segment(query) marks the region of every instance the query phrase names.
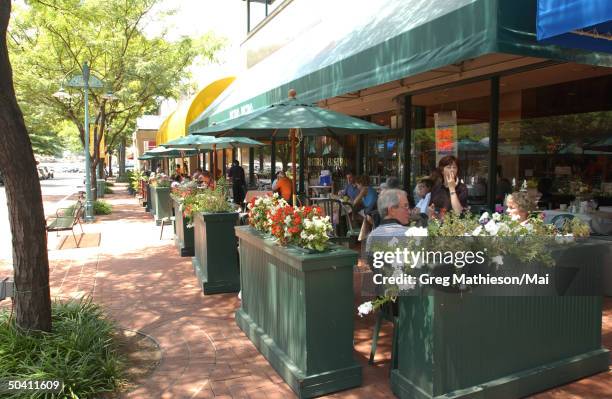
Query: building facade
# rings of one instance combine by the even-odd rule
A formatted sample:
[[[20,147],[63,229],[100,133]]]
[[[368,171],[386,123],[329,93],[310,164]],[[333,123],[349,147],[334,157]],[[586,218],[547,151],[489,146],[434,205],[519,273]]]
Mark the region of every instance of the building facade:
[[[286,98],[289,88],[296,89],[300,100],[366,119],[392,129],[384,133],[342,138],[326,137],[306,138],[302,151],[307,180],[315,180],[323,169],[331,170],[339,185],[347,170],[369,175],[375,185],[389,176],[399,176],[410,192],[420,178],[433,172],[441,155],[452,154],[459,158],[461,179],[468,185],[470,205],[491,207],[503,200],[503,193],[521,186],[538,187],[551,201],[541,206],[557,206],[563,194],[575,195],[577,189],[603,196],[612,196],[612,41],[604,39],[603,47],[579,48],[571,41],[567,47],[538,40],[536,29],[544,21],[537,0],[454,0],[418,1],[380,0],[361,5],[351,1],[293,0],[277,2],[266,18],[258,19],[247,13],[249,33],[243,45],[249,68],[198,119],[213,123],[241,115]],[[248,1],[252,8],[265,6],[265,2]]]

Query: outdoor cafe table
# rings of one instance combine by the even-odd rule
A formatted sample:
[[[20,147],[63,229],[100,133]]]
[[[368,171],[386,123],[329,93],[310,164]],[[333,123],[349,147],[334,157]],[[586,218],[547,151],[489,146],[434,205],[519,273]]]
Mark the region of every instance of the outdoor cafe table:
[[[588,213],[572,213],[567,210],[561,210],[558,209],[554,210],[550,210],[544,211],[544,223],[551,223],[555,216],[562,215],[566,215],[570,214],[588,224],[592,232],[599,234],[606,235],[612,234],[612,212],[597,211]]]

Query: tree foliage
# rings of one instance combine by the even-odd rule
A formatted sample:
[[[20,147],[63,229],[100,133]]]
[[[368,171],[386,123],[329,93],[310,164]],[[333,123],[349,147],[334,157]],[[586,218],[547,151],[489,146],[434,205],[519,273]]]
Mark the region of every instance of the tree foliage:
[[[24,109],[28,126],[33,133],[42,135],[47,132],[57,132],[61,120],[70,120],[77,126],[82,143],[84,139],[84,101],[81,89],[71,89],[65,84],[70,77],[81,73],[84,61],[88,61],[92,73],[106,84],[106,88],[90,91],[90,115],[96,144],[105,133],[105,144],[111,149],[134,128],[137,116],[155,110],[161,97],[178,97],[182,88],[189,84],[187,68],[196,56],[212,59],[223,42],[210,35],[197,39],[185,38],[172,42],[165,40],[163,30],[157,35],[147,35],[147,25],[160,22],[160,14],[154,14],[152,10],[161,0],[29,0],[25,8],[19,9],[11,26],[9,44],[15,72],[15,82],[18,98]],[[62,101],[52,95],[58,90],[60,82],[64,82],[64,90],[71,90],[71,101]],[[92,157],[93,169],[104,155],[96,152]],[[117,101],[109,101],[104,94],[111,90]]]

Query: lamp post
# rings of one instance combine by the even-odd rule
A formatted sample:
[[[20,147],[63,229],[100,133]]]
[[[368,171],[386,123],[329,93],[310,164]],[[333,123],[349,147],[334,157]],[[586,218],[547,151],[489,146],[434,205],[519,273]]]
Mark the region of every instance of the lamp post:
[[[90,70],[86,60],[83,65],[82,74],[73,76],[68,82],[66,86],[80,88],[84,88],[84,100],[85,112],[84,121],[85,125],[84,128],[85,132],[84,136],[85,158],[85,183],[86,193],[85,216],[85,221],[90,222],[94,221],[93,203],[92,199],[91,184],[91,163],[89,147],[89,107],[88,100],[89,88],[102,88],[103,84],[101,80],[90,74]],[[57,98],[62,99],[71,98],[61,87],[58,92],[53,95]]]

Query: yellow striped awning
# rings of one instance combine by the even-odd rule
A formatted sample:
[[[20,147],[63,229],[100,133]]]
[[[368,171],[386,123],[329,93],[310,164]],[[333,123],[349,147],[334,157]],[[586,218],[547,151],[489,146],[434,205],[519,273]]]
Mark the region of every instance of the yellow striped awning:
[[[201,90],[189,101],[182,104],[171,114],[166,119],[159,128],[157,136],[157,141],[158,145],[162,145],[167,142],[180,137],[188,135],[188,126],[194,121],[235,79],[235,77],[227,77],[218,80],[210,84]]]

